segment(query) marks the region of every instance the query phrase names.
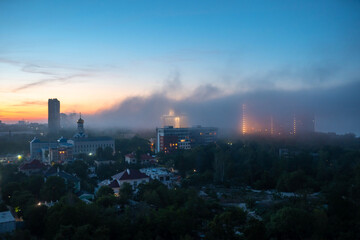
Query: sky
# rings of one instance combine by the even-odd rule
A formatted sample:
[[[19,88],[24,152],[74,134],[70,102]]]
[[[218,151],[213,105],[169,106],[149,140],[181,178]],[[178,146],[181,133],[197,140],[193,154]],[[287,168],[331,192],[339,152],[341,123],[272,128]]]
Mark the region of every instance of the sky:
[[[116,124],[123,127],[152,127],[157,126],[161,115],[171,108],[188,115],[191,123],[235,127],[239,119],[239,108],[244,101],[259,111],[285,109],[289,112],[305,109],[315,114],[318,131],[353,132],[360,134],[360,116],[358,91],[360,82],[360,0],[313,0],[309,1],[275,0],[222,1],[204,0],[193,1],[87,0],[49,0],[0,0],[0,120],[7,122],[22,120],[47,122],[47,98],[58,98],[61,102],[61,112],[81,112],[95,123]]]

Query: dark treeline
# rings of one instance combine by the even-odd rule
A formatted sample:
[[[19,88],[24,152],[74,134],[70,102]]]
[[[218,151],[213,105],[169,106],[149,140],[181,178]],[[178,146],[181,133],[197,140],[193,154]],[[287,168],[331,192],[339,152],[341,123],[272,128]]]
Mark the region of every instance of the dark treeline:
[[[293,192],[298,194],[291,201],[261,209],[269,238],[274,237],[278,239],[294,239],[297,234],[300,238],[347,239],[360,239],[360,145],[359,139],[351,135],[326,137],[326,134],[311,138],[305,136],[301,138],[275,139],[266,139],[255,137],[241,140],[234,142],[223,141],[216,144],[196,148],[189,151],[179,151],[170,155],[160,155],[161,162],[170,166],[174,166],[184,178],[182,187],[199,187],[209,185],[223,186],[227,188],[240,187],[249,187],[260,190],[271,190],[275,189],[280,192]],[[307,196],[313,193],[319,193],[316,201],[310,201]]]
[[[27,155],[29,152],[29,145],[30,141],[34,138],[30,135],[12,135],[10,136],[1,136],[0,139],[0,155],[7,154],[22,154]]]
[[[160,165],[176,168],[182,177],[181,186],[170,189],[156,181],[140,185],[138,191],[134,191],[129,185],[124,185],[118,196],[114,196],[111,188],[103,187],[98,190],[92,203],[86,204],[73,194],[73,187],[71,183],[65,183],[62,178],[52,177],[45,182],[42,176],[27,176],[17,171],[17,165],[0,166],[2,205],[2,210],[9,206],[25,221],[24,228],[17,230],[13,235],[2,235],[6,239],[208,239],[360,239],[360,156],[359,139],[352,136],[344,136],[338,138],[321,140],[289,139],[263,139],[255,138],[236,141],[221,141],[215,144],[159,156]],[[122,158],[126,153],[133,152],[143,153],[149,150],[148,141],[137,137],[132,139],[115,141],[118,147],[116,156],[110,156],[107,150],[97,152],[98,157],[105,159],[111,158],[116,162],[111,166],[95,169],[100,179],[104,179],[127,167]],[[77,175],[81,180],[82,188],[92,192],[97,182],[88,178],[86,169],[93,164],[94,158],[85,158],[61,167],[66,171]],[[262,191],[275,189],[280,192],[295,192],[294,197],[284,198],[275,192],[271,196],[271,202],[264,204],[255,198],[251,189]],[[236,203],[246,203],[247,208],[252,214],[242,209],[225,204],[232,201]],[[38,201],[60,201],[52,207],[39,206]]]

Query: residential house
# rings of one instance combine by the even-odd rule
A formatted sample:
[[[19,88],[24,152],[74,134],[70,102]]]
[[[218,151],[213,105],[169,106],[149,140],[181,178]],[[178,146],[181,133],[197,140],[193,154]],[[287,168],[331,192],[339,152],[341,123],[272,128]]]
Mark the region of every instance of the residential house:
[[[48,177],[53,176],[55,176],[63,178],[67,186],[72,185],[73,185],[75,193],[80,191],[81,186],[80,185],[80,179],[77,177],[73,175],[59,169],[59,167],[55,168],[56,167],[53,167],[49,169],[44,173],[45,181]]]
[[[25,162],[19,166],[19,171],[29,176],[29,175],[36,174],[41,174],[47,167],[46,165],[39,160],[35,159],[28,162]]]
[[[133,188],[134,189],[140,184],[149,182],[150,178],[150,177],[136,169],[127,169],[117,174],[112,176],[111,179],[108,179],[103,181],[99,183],[98,187],[104,186],[108,186],[112,188],[113,189],[115,194],[118,194],[121,187],[124,183],[129,183]]]
[[[140,157],[139,161],[138,162],[135,153],[125,154],[125,162],[129,164],[134,164],[139,163],[143,165],[146,164],[152,164],[156,162],[156,158],[152,156],[148,153],[149,154],[142,154]]]

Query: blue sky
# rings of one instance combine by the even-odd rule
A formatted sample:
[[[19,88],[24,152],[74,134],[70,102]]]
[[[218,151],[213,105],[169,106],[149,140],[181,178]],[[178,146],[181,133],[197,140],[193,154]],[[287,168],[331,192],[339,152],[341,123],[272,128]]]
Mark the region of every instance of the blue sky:
[[[46,98],[57,97],[62,100],[63,111],[82,111],[90,113],[113,106],[129,97],[138,96],[148,96],[171,85],[177,90],[168,92],[169,98],[182,99],[187,97],[200,86],[209,85],[219,89],[222,95],[261,90],[265,89],[291,91],[310,89],[325,89],[344,85],[358,80],[360,61],[360,1],[355,0],[297,1],[288,0],[262,1],[139,1],[135,0],[123,1],[64,1],[1,0],[0,5],[0,97],[7,100],[0,105],[0,119],[9,118],[5,112],[26,112],[37,107],[40,118],[46,117],[46,106],[41,105]],[[21,105],[21,101],[34,104],[25,104],[23,108],[14,109],[12,105]]]

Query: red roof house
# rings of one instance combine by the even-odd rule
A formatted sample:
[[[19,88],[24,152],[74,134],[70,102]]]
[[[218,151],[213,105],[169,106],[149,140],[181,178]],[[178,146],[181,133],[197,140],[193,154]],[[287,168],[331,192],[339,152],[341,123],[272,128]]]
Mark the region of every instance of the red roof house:
[[[105,180],[100,183],[99,182],[99,187],[104,186],[106,186],[105,185],[110,187],[114,190],[115,194],[118,194],[121,187],[123,183],[128,183],[135,189],[139,184],[149,182],[150,178],[149,176],[143,173],[136,169],[127,169],[111,177],[111,180]]]
[[[19,171],[24,173],[27,175],[35,174],[40,173],[45,169],[46,169],[46,165],[39,160],[35,159],[29,162],[26,162],[20,165],[19,167]]]

